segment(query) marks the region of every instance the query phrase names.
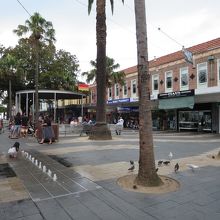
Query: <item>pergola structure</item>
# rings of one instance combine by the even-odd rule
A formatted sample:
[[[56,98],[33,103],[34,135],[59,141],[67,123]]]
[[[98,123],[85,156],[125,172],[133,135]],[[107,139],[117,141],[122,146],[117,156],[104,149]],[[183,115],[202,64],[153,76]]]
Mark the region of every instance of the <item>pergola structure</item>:
[[[83,98],[87,96],[86,95],[81,93],[69,91],[55,90],[40,90],[39,89],[38,94],[39,99],[47,99],[54,100],[55,105],[54,106],[54,119],[56,119],[56,115],[57,103],[58,100],[77,99],[81,99],[81,114],[83,117]],[[34,111],[35,107],[34,104],[35,94],[35,90],[20,90],[22,91],[17,91],[15,97],[15,112],[18,112],[21,108],[21,100],[25,98],[26,108],[26,115],[28,115],[28,111],[29,107],[28,104],[28,100],[31,99],[33,100],[33,104],[32,113],[34,116]]]

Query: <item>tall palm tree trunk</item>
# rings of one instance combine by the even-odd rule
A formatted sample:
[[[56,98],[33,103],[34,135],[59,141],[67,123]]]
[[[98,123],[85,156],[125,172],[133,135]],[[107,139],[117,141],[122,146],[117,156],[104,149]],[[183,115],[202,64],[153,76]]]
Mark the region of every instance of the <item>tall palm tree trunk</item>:
[[[35,126],[37,126],[39,114],[39,94],[38,96],[39,90],[39,43],[38,39],[35,39],[35,66],[36,64],[35,69]]]
[[[140,122],[139,131],[139,137],[140,143],[139,168],[138,175],[136,179],[137,184],[147,186],[156,186],[162,184],[162,182],[155,170],[155,164],[153,144],[152,125],[151,105],[150,100],[150,78],[148,57],[147,34],[146,25],[145,0],[135,0],[135,7],[136,29],[137,46],[138,62],[138,81],[139,103],[139,124]]]
[[[96,21],[97,19],[96,28],[97,48],[97,115],[96,117],[97,123],[106,123],[106,71],[106,23],[106,19],[105,8],[106,2],[105,0],[99,1],[101,0],[97,0],[97,14]]]
[[[94,127],[90,136],[90,139],[101,140],[105,140],[112,139],[110,130],[108,128],[106,122],[106,34],[106,15],[105,10],[106,4],[106,0],[97,0],[96,3],[96,29],[97,51],[97,77],[96,81],[97,85],[97,95],[96,116],[96,124]]]

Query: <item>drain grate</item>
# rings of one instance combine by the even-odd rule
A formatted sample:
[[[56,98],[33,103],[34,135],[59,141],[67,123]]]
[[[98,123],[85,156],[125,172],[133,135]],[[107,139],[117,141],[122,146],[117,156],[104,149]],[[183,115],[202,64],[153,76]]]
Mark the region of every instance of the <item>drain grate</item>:
[[[9,165],[8,163],[3,163],[5,164],[0,164],[0,179],[2,179],[12,177],[16,177],[16,174],[13,170]]]

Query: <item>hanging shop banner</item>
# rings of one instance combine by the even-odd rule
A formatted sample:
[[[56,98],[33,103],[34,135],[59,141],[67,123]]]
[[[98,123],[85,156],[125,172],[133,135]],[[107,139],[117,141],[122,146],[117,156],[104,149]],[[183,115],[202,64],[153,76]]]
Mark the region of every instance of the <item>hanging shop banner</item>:
[[[165,109],[163,110],[170,109],[175,109],[186,108],[193,109],[194,107],[194,103],[195,103],[193,95],[188,97],[173,98],[167,99],[163,99],[159,100],[159,104],[158,108],[161,109]]]
[[[193,64],[193,56],[192,52],[191,52],[183,47],[182,51],[184,55],[184,57],[186,61],[187,62],[191,64]]]
[[[176,98],[183,97],[194,96],[195,94],[194,90],[193,89],[191,90],[185,90],[173,92],[163,93],[158,94],[158,99],[163,99]]]
[[[130,102],[130,98],[125,98],[123,99],[119,99],[109,100],[108,99],[107,104],[111,104],[122,103]]]
[[[89,91],[89,85],[85,84],[78,84],[78,90],[81,91]]]

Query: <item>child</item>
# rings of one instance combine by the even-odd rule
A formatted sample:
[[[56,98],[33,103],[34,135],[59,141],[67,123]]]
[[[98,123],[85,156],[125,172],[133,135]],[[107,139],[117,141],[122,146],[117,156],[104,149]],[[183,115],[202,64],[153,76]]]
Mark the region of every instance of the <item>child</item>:
[[[20,143],[19,142],[15,142],[13,146],[9,148],[8,153],[10,158],[16,158],[19,150]]]

